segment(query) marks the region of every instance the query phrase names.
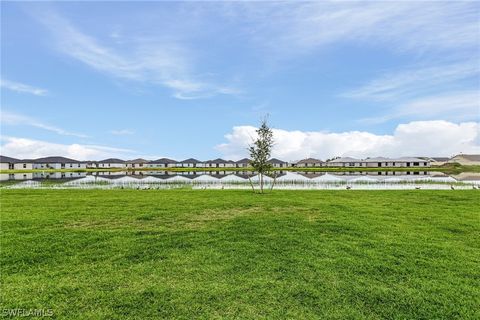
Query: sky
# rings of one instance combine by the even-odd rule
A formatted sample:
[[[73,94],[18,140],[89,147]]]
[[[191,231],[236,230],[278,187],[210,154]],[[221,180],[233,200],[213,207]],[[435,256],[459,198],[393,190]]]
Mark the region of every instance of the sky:
[[[168,157],[179,160],[192,157],[204,160],[220,157],[236,160],[248,156],[247,147],[255,137],[255,129],[266,116],[274,131],[275,143],[272,155],[289,161],[310,157],[325,159],[337,156],[369,157],[378,156],[451,156],[458,153],[480,153],[480,2],[397,1],[369,2],[107,2],[9,2],[1,1],[1,103],[0,154],[23,159],[57,155],[83,160],[98,160],[110,157],[154,159]]]

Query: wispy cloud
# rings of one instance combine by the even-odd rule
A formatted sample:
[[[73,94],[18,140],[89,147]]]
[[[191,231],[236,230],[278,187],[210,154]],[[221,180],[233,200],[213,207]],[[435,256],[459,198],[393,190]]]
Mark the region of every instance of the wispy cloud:
[[[383,44],[394,50],[421,53],[430,50],[440,50],[477,49],[479,37],[478,30],[479,5],[474,2],[449,2],[431,1],[427,3],[420,1],[415,2],[409,1],[358,2],[344,1],[318,1],[296,3],[284,2],[244,4],[247,14],[242,12],[235,15],[252,25],[252,38],[276,49],[289,52],[307,52],[313,48],[328,45],[332,43],[349,41],[355,43],[376,45]],[[230,7],[228,13],[235,16]],[[272,18],[264,19],[265,15]]]
[[[225,85],[218,85],[203,77],[195,74],[193,70],[191,53],[184,47],[175,42],[156,39],[137,39],[124,44],[121,51],[115,46],[109,46],[92,36],[81,31],[71,22],[57,13],[50,11],[37,16],[41,22],[49,28],[56,40],[56,44],[60,51],[78,60],[96,70],[117,78],[163,86],[173,90],[173,96],[182,99],[194,99],[208,97],[220,94],[237,94],[238,90]],[[118,43],[118,34],[114,40]]]
[[[366,123],[373,124],[385,122],[393,119],[406,117],[418,119],[440,118],[459,121],[468,120],[480,121],[480,92],[476,91],[462,91],[460,92],[453,92],[418,98],[399,105],[388,111],[385,114],[374,117],[361,119],[360,121]]]
[[[125,129],[122,129],[118,130],[111,130],[110,133],[114,135],[133,135],[135,132],[133,130]]]
[[[434,90],[442,85],[454,83],[461,80],[473,77],[478,77],[480,74],[480,66],[477,61],[466,61],[449,64],[442,64],[426,67],[413,67],[394,73],[390,73],[373,80],[361,87],[342,94],[343,97],[382,101],[404,99],[415,95]]]
[[[39,140],[17,137],[3,136],[5,137],[1,137],[2,144],[1,145],[2,154],[17,158],[35,158],[55,155],[67,157],[80,160],[98,160],[111,157],[132,157],[133,150],[105,146],[76,144],[62,144]]]
[[[39,96],[43,96],[47,95],[48,91],[47,90],[35,87],[25,84],[5,79],[0,79],[0,86],[3,88],[19,93],[25,93]]]
[[[47,124],[37,119],[27,116],[7,111],[1,110],[0,115],[0,120],[2,125],[22,125],[34,127],[49,131],[61,135],[78,137],[79,138],[86,138],[90,136],[84,134],[71,132],[61,128]]]

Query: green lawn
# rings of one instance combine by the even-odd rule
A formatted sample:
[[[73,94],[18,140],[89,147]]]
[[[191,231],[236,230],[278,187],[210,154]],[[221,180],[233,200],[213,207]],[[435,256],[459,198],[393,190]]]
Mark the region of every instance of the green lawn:
[[[1,217],[1,309],[51,308],[56,318],[124,319],[172,318],[189,319],[233,318],[344,319],[480,319],[480,192],[476,190],[462,191],[277,191],[262,196],[249,191],[191,190],[4,190],[0,191]]]

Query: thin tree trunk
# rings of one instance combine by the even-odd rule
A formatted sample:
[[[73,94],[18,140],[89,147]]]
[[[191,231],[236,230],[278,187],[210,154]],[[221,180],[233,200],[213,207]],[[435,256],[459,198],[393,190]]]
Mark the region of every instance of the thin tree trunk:
[[[254,187],[253,182],[252,182],[250,177],[248,177],[248,179],[252,188],[252,189],[255,194],[255,191]]]
[[[276,182],[277,174],[275,172],[274,176],[274,179],[271,186],[270,191],[272,191],[274,187]]]
[[[260,188],[262,195],[263,193],[263,174],[260,174]]]

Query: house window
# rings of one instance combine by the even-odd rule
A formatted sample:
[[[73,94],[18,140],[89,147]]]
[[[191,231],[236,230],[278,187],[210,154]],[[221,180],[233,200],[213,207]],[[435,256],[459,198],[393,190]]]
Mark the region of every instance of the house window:
[[[26,164],[23,164],[23,165],[24,170],[27,166]]]
[[[414,162],[413,165],[415,166],[419,166],[419,162]]]

